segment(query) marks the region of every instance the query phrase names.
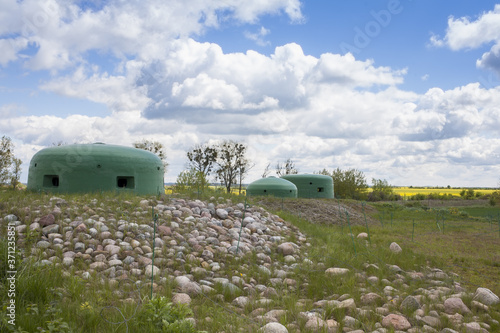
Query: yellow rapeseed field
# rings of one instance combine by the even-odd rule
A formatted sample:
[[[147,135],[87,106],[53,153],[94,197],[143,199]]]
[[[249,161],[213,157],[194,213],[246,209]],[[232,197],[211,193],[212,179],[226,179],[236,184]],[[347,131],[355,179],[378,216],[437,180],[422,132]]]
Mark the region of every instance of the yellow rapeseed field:
[[[427,195],[433,193],[442,195],[446,194],[450,194],[457,197],[460,197],[460,192],[465,189],[461,188],[438,188],[428,187],[422,188],[398,187],[394,187],[394,193],[400,195],[404,197],[409,197],[413,196],[417,194],[422,194]],[[483,195],[491,194],[499,189],[474,189],[475,193],[479,192]],[[165,194],[170,195],[173,193],[173,186],[165,186]],[[238,194],[238,188],[232,188],[232,194]],[[245,188],[242,189],[242,194],[245,195]],[[367,188],[368,192],[372,190],[371,188]],[[210,186],[210,188],[215,189],[215,186]],[[465,190],[469,190],[466,187]],[[216,188],[221,188],[220,186]]]
[[[418,194],[422,194],[427,195],[432,193],[444,195],[445,194],[450,194],[454,196],[460,197],[460,193],[463,189],[461,188],[421,188],[399,187],[395,187],[394,192],[402,196],[412,196]],[[493,189],[474,189],[474,193],[479,192],[484,195],[492,193],[499,190]]]

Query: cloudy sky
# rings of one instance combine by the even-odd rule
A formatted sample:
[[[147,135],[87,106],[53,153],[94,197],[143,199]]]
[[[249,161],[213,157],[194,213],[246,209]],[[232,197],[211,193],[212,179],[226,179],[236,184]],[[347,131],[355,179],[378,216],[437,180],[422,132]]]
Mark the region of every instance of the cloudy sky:
[[[247,143],[254,167],[245,181],[250,182],[259,178],[268,162],[273,164],[291,157],[301,172],[310,173],[323,169],[356,168],[363,171],[370,183],[372,178],[386,179],[393,185],[468,186],[496,187],[500,176],[500,5],[494,1],[362,0],[187,0],[1,0],[0,8],[0,134],[11,137],[15,145],[15,154],[24,161],[22,181],[26,181],[29,161],[35,152],[56,142],[77,143],[103,142],[129,146],[143,138],[162,142],[167,149],[170,166],[164,180],[172,183],[187,164],[186,153],[193,145],[211,140],[231,139]]]

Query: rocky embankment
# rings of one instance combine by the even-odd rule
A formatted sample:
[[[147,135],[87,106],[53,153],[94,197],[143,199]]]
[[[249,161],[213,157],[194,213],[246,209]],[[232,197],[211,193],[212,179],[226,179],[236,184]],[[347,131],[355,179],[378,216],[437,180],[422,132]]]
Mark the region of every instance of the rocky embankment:
[[[315,262],[307,255],[310,245],[305,235],[289,223],[259,207],[246,207],[242,204],[213,198],[208,202],[178,199],[145,199],[136,204],[127,201],[116,203],[116,208],[109,209],[95,198],[85,206],[53,196],[47,204],[34,203],[25,209],[26,216],[6,215],[3,220],[16,225],[18,248],[24,250],[23,258],[36,258],[38,265],[60,264],[65,270],[86,280],[96,278],[105,279],[112,285],[128,278],[146,284],[155,276],[154,289],[161,294],[163,284],[169,282],[176,286],[172,301],[190,304],[195,297],[210,297],[225,308],[247,318],[249,322],[262,332],[394,332],[493,332],[492,327],[499,327],[499,323],[490,315],[498,308],[499,298],[488,289],[478,288],[473,292],[466,291],[446,272],[428,267],[415,271],[404,271],[396,265],[387,265],[389,274],[381,279],[377,273],[380,264],[366,262],[361,269],[338,267],[326,267],[320,262]],[[355,275],[358,290],[352,294],[332,295],[323,299],[298,299],[294,312],[275,305],[283,292],[301,290],[307,282],[298,282],[296,275],[297,267],[316,271],[327,279],[341,279],[349,275]],[[333,311],[342,311],[342,318],[328,316]],[[152,208],[158,215],[156,229],[153,224]],[[393,243],[390,250],[401,251],[398,245]],[[192,318],[195,323],[212,318]],[[422,286],[417,289],[409,288],[416,283]]]

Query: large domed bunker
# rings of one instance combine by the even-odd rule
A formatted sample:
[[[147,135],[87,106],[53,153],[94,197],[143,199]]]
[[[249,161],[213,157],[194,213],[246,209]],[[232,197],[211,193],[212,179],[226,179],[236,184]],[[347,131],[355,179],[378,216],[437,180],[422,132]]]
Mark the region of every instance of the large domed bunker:
[[[290,174],[280,177],[283,179],[285,179],[295,184],[298,190],[298,198],[334,198],[334,188],[333,181],[332,177],[324,175],[314,174]]]
[[[248,196],[267,196],[284,197],[297,198],[297,187],[292,183],[284,179],[274,177],[270,175],[270,177],[260,179],[253,182],[247,186],[246,192]]]
[[[163,184],[164,167],[160,158],[151,152],[136,148],[97,143],[93,144],[79,144],[51,147],[39,150],[30,161],[27,190],[64,193],[107,191],[128,191],[138,194],[151,194],[155,195],[163,193],[164,183]]]

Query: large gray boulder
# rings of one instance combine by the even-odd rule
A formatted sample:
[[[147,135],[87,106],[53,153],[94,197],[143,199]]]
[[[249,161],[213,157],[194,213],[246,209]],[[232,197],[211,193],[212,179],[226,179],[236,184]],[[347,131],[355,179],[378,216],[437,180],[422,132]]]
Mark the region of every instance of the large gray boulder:
[[[402,249],[397,243],[393,242],[390,245],[390,250],[394,253],[401,253],[402,251]]]
[[[288,331],[286,327],[279,323],[273,322],[267,324],[260,329],[259,332],[264,333],[288,333]]]
[[[490,290],[486,288],[480,288],[482,287],[478,288],[477,289],[474,295],[473,300],[477,301],[486,305],[494,305],[500,303],[500,298]]]
[[[386,328],[392,328],[395,330],[406,330],[412,327],[410,323],[404,316],[396,314],[390,314],[386,316],[385,316],[382,321],[382,326]]]
[[[412,312],[420,308],[420,305],[416,298],[410,295],[405,298],[401,304],[400,309],[403,311],[408,311]]]
[[[228,216],[228,212],[224,209],[219,208],[219,209],[216,210],[216,215],[221,219],[226,219]]]
[[[459,313],[462,314],[466,314],[471,312],[469,308],[465,305],[462,299],[456,297],[453,297],[446,299],[444,303],[444,309],[446,313],[451,314]]]

